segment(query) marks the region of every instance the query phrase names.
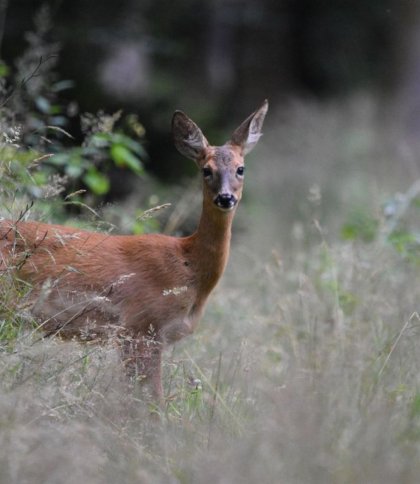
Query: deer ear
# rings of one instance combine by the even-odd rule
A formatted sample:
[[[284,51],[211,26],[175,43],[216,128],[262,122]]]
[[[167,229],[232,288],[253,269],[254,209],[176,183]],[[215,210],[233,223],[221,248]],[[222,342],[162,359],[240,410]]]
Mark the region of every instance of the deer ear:
[[[178,151],[184,156],[197,162],[202,158],[204,151],[209,145],[207,140],[199,128],[190,118],[180,111],[175,111],[172,121],[172,132],[175,145]]]
[[[268,110],[268,102],[266,99],[261,107],[247,118],[234,132],[231,138],[230,143],[241,147],[243,155],[245,155],[251,151],[257,143],[262,134],[261,132],[265,116]]]

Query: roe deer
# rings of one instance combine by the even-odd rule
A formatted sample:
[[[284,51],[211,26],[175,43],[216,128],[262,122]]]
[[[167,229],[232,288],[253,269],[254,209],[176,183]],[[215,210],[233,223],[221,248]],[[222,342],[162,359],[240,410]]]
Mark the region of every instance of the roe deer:
[[[221,147],[211,147],[198,126],[181,111],[174,112],[172,123],[174,143],[180,153],[195,161],[203,175],[203,203],[201,217],[196,232],[187,237],[175,237],[157,234],[135,236],[111,235],[33,221],[0,220],[0,270],[15,270],[19,277],[33,285],[28,297],[32,313],[48,334],[58,334],[65,338],[102,339],[114,336],[119,343],[127,371],[147,383],[154,400],[162,404],[161,355],[165,344],[174,342],[193,332],[202,314],[208,297],[223,273],[229,254],[232,220],[242,193],[244,173],[244,156],[257,144],[268,107],[268,101],[244,121],[236,130],[229,141]]]

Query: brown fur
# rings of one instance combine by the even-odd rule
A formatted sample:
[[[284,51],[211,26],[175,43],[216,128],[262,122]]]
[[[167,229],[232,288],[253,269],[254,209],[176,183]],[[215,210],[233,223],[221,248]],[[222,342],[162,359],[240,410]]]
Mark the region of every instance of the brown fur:
[[[182,113],[177,112],[174,118],[173,131],[178,150],[194,159],[200,168],[212,169],[212,178],[203,180],[203,209],[197,231],[189,237],[179,238],[162,235],[123,236],[84,231],[73,228],[31,221],[14,222],[5,220],[0,222],[0,270],[13,268],[23,280],[30,282],[33,286],[28,298],[34,315],[49,334],[57,334],[67,338],[97,339],[115,336],[120,341],[124,360],[130,374],[136,374],[150,384],[154,399],[162,400],[161,371],[161,353],[164,345],[178,340],[194,330],[202,314],[209,295],[222,275],[228,259],[232,222],[236,207],[241,197],[243,177],[237,175],[237,168],[243,165],[243,154],[246,149],[248,130],[241,140],[216,148],[209,146],[198,127]],[[214,202],[220,193],[228,193],[236,199],[235,205],[230,211],[224,211]],[[247,120],[248,124],[256,117],[263,118],[267,109],[266,103]]]

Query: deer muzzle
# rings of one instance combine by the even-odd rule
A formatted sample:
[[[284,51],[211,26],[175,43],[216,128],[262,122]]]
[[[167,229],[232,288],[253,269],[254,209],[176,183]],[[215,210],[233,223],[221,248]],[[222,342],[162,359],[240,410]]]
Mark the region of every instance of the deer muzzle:
[[[236,205],[238,201],[236,197],[234,195],[227,193],[224,193],[217,195],[215,199],[214,200],[215,205],[220,209],[224,211],[229,211],[233,209]]]

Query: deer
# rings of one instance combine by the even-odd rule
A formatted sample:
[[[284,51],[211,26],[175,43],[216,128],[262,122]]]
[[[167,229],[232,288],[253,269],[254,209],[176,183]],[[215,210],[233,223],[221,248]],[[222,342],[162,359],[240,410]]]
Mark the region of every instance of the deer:
[[[202,174],[202,210],[196,231],[190,236],[177,237],[162,234],[116,235],[21,219],[16,220],[0,219],[0,271],[11,271],[31,286],[26,302],[32,316],[39,324],[46,336],[56,335],[62,338],[95,341],[114,339],[118,344],[123,364],[130,379],[141,382],[151,400],[160,406],[164,403],[162,381],[162,353],[165,347],[192,333],[202,316],[209,296],[221,277],[227,264],[230,248],[232,222],[242,195],[244,179],[244,158],[258,142],[268,107],[267,100],[234,131],[229,141],[221,146],[211,146],[196,123],[181,111],[175,111],[172,120],[172,133],[175,146],[181,154],[195,162]]]

